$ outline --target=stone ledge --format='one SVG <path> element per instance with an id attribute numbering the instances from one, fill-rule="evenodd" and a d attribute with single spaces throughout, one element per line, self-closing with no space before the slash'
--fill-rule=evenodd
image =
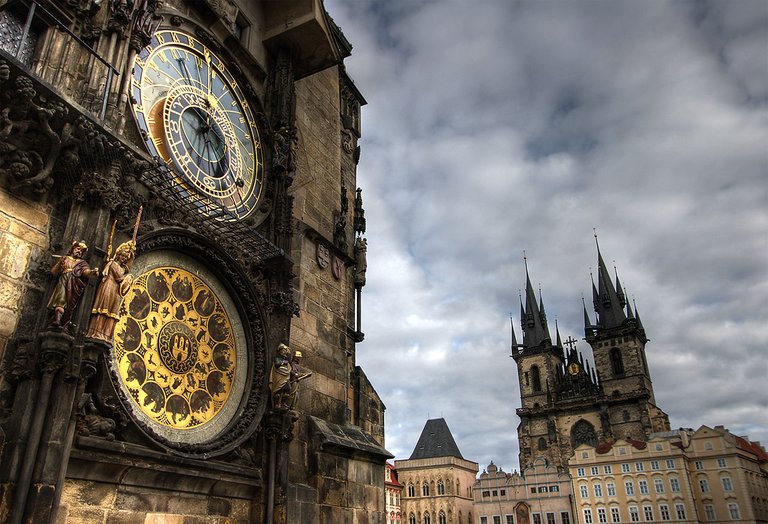
<path id="1" fill-rule="evenodd" d="M 369 435 L 356 426 L 334 424 L 315 417 L 309 416 L 314 432 L 319 441 L 319 450 L 333 452 L 345 456 L 367 459 L 374 462 L 382 462 L 395 456 L 381 446 Z"/>

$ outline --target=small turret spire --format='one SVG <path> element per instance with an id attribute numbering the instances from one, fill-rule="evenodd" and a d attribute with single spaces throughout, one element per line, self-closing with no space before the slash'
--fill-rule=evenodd
<path id="1" fill-rule="evenodd" d="M 530 280 L 527 263 L 527 258 L 525 258 L 526 276 L 526 296 L 523 327 L 523 345 L 527 348 L 551 344 L 551 338 L 549 334 L 546 322 L 546 317 L 540 306 L 544 307 L 541 301 L 537 302 L 534 290 Z"/>
<path id="2" fill-rule="evenodd" d="M 598 260 L 598 283 L 596 307 L 598 314 L 598 327 L 605 329 L 613 328 L 619 326 L 626 320 L 626 316 L 623 310 L 625 300 L 619 296 L 610 277 L 597 242 L 597 237 L 595 232 L 595 239 L 597 248 Z"/>
<path id="3" fill-rule="evenodd" d="M 564 347 L 563 346 L 561 339 L 561 335 L 560 335 L 558 323 L 557 319 L 555 319 L 556 329 L 556 346 L 560 348 Z"/>
<path id="4" fill-rule="evenodd" d="M 510 318 L 511 338 L 511 350 L 512 354 L 516 353 L 518 349 L 518 346 L 515 333 L 514 327 L 514 323 L 513 318 L 511 312 L 510 314 Z"/>

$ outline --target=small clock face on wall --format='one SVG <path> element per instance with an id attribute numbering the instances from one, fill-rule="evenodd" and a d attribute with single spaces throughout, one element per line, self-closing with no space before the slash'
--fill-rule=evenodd
<path id="1" fill-rule="evenodd" d="M 238 83 L 219 57 L 199 40 L 180 31 L 162 30 L 155 33 L 150 44 L 136 56 L 132 74 L 133 109 L 139 128 L 144 132 L 149 151 L 174 168 L 186 188 L 198 191 L 225 208 L 237 218 L 245 218 L 254 210 L 263 191 L 263 160 L 258 131 L 252 111 Z"/>

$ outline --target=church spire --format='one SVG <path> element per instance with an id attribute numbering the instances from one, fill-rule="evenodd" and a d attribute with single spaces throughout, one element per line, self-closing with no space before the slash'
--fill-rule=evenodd
<path id="1" fill-rule="evenodd" d="M 598 315 L 598 327 L 604 329 L 608 329 L 620 326 L 627 319 L 623 309 L 626 302 L 622 291 L 621 296 L 617 293 L 602 256 L 597 239 L 597 235 L 595 233 L 595 239 L 598 257 L 598 285 L 595 291 L 593 283 L 593 293 L 597 293 L 595 304 Z M 620 285 L 617 274 L 616 281 Z"/>
<path id="2" fill-rule="evenodd" d="M 526 272 L 526 296 L 525 307 L 522 325 L 523 329 L 523 344 L 525 348 L 529 348 L 551 344 L 551 337 L 549 334 L 546 322 L 546 317 L 543 308 L 543 303 L 540 295 L 538 303 L 530 279 L 526 260 L 525 268 Z"/>

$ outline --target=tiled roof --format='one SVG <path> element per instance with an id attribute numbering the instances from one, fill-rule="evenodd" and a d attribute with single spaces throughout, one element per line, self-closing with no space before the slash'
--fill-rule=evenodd
<path id="1" fill-rule="evenodd" d="M 768 461 L 768 453 L 766 453 L 765 449 L 757 443 L 749 441 L 748 439 L 734 435 L 738 447 L 743 450 L 747 451 L 754 454 L 760 462 Z"/>
<path id="2" fill-rule="evenodd" d="M 456 443 L 446 422 L 442 417 L 438 419 L 430 419 L 426 423 L 416 446 L 409 460 L 418 459 L 442 457 L 455 457 L 463 459 Z"/>

